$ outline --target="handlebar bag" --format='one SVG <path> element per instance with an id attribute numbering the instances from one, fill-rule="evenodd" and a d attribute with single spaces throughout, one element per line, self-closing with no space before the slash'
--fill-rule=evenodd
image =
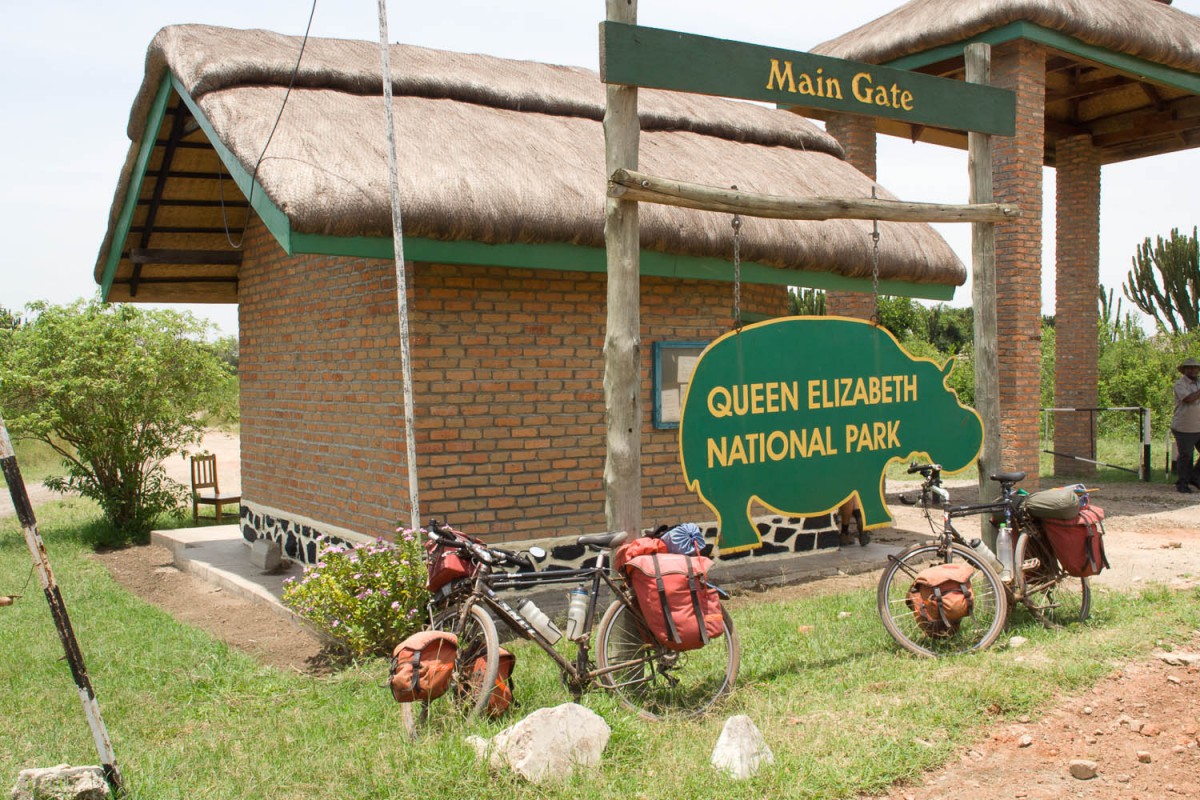
<path id="1" fill-rule="evenodd" d="M 929 567 L 918 573 L 906 596 L 906 603 L 912 611 L 919 627 L 927 635 L 937 637 L 949 637 L 957 633 L 962 619 L 973 613 L 973 591 L 970 582 L 975 569 L 963 561 Z"/>
<path id="2" fill-rule="evenodd" d="M 1065 572 L 1076 577 L 1085 577 L 1095 575 L 1110 566 L 1105 555 L 1103 543 L 1104 530 L 1103 525 L 1104 512 L 1099 506 L 1087 505 L 1071 520 L 1042 519 L 1041 524 L 1048 537 L 1055 555 Z"/>
<path id="3" fill-rule="evenodd" d="M 496 679 L 485 710 L 488 715 L 494 717 L 502 715 L 513 705 L 513 684 L 512 675 L 515 665 L 515 655 L 503 648 L 498 649 L 498 670 Z M 486 659 L 481 656 L 474 661 L 472 677 L 473 686 L 477 686 L 486 670 Z"/>
<path id="4" fill-rule="evenodd" d="M 625 568 L 626 577 L 636 597 L 638 605 L 657 642 L 668 649 L 678 651 L 698 649 L 725 632 L 719 594 L 705 582 L 713 561 L 705 557 L 663 553 L 652 553 L 631 558 Z"/>
<path id="5" fill-rule="evenodd" d="M 427 570 L 427 590 L 433 594 L 452 581 L 471 576 L 473 570 L 469 560 L 462 556 L 457 549 L 448 545 L 428 540 L 425 544 L 427 552 L 426 562 Z"/>
<path id="6" fill-rule="evenodd" d="M 391 660 L 388 683 L 396 702 L 407 703 L 434 699 L 445 693 L 450 683 L 457 655 L 457 637 L 453 634 L 441 631 L 422 631 L 412 635 L 395 647 Z"/>
<path id="7" fill-rule="evenodd" d="M 1079 497 L 1073 487 L 1064 487 L 1035 492 L 1026 499 L 1026 508 L 1031 515 L 1038 519 L 1073 520 L 1080 512 L 1080 505 Z"/>

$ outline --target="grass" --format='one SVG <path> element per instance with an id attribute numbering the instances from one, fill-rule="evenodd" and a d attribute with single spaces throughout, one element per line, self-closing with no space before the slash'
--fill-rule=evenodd
<path id="1" fill-rule="evenodd" d="M 641 722 L 598 691 L 583 699 L 613 727 L 600 770 L 556 786 L 531 787 L 506 774 L 494 775 L 477 763 L 462 737 L 470 733 L 490 736 L 520 716 L 450 728 L 415 744 L 404 741 L 398 708 L 382 686 L 386 663 L 367 660 L 324 678 L 267 668 L 132 596 L 112 580 L 85 543 L 99 516 L 92 504 L 72 499 L 40 508 L 39 524 L 131 798 L 392 798 L 425 796 L 435 789 L 440 797 L 591 798 L 837 798 L 877 790 L 944 762 L 991 723 L 1049 709 L 1057 693 L 1082 690 L 1127 659 L 1145 656 L 1154 645 L 1185 641 L 1200 624 L 1200 592 L 1172 593 L 1156 587 L 1134 594 L 1099 593 L 1094 622 L 1065 632 L 1045 632 L 1022 613 L 1015 614 L 1008 631 L 1030 639 L 1020 651 L 997 647 L 981 654 L 935 662 L 913 659 L 888 639 L 874 611 L 873 591 L 860 591 L 777 603 L 768 595 L 737 598 L 729 606 L 744 642 L 739 688 L 717 714 L 697 721 Z M 0 519 L 0 594 L 25 594 L 14 606 L 0 608 L 5 647 L 0 650 L 0 782 L 14 783 L 19 769 L 60 763 L 89 764 L 98 760 L 77 694 L 16 521 Z M 753 779 L 738 783 L 712 774 L 707 761 L 727 715 L 748 713 L 774 749 L 776 763 Z M 518 715 L 570 700 L 545 655 L 516 643 Z"/>
<path id="2" fill-rule="evenodd" d="M 27 439 L 16 439 L 11 442 L 24 482 L 28 485 L 40 484 L 46 477 L 66 474 L 62 464 L 63 458 L 48 445 L 40 441 Z M 3 485 L 7 488 L 7 480 Z"/>

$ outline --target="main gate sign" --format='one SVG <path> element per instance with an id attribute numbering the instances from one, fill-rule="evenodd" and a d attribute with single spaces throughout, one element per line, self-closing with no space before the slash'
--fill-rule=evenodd
<path id="1" fill-rule="evenodd" d="M 878 527 L 891 522 L 882 491 L 886 465 L 922 454 L 941 464 L 947 473 L 973 465 L 982 445 L 983 427 L 977 412 L 959 403 L 956 394 L 945 384 L 954 360 L 940 368 L 933 360 L 910 356 L 887 330 L 862 320 L 834 317 L 790 317 L 754 324 L 721 337 L 705 349 L 691 377 L 680 418 L 680 444 L 685 483 L 717 514 L 722 553 L 757 548 L 761 541 L 750 512 L 754 500 L 780 514 L 813 515 L 830 512 L 851 497 L 858 496 L 866 527 Z"/>
<path id="2" fill-rule="evenodd" d="M 908 71 L 771 47 L 608 21 L 601 24 L 601 77 L 604 82 L 771 102 L 786 106 L 819 108 L 837 112 L 898 119 L 913 124 L 1007 136 L 1015 134 L 1015 95 L 1011 91 Z"/>

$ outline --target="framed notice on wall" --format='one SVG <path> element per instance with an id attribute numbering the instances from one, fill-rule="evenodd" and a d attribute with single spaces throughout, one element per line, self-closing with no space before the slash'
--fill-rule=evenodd
<path id="1" fill-rule="evenodd" d="M 678 428 L 684 396 L 701 353 L 708 346 L 708 342 L 655 342 L 653 349 L 654 385 L 654 427 L 662 429 Z"/>

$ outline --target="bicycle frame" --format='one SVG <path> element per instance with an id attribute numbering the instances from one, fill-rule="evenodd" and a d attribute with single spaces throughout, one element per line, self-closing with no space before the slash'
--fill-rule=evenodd
<path id="1" fill-rule="evenodd" d="M 652 657 L 638 657 L 601 669 L 589 669 L 593 629 L 596 621 L 601 585 L 607 586 L 617 600 L 629 608 L 648 641 L 654 640 L 625 587 L 610 575 L 606 561 L 607 551 L 600 550 L 592 567 L 544 572 L 493 572 L 491 565 L 480 562 L 470 593 L 461 597 L 459 612 L 464 618 L 472 604 L 481 603 L 498 619 L 523 638 L 532 640 L 556 662 L 574 692 L 596 682 L 598 677 L 652 661 Z M 575 640 L 576 652 L 574 662 L 561 654 L 550 641 L 537 630 L 499 595 L 498 591 L 526 589 L 536 586 L 578 583 L 581 579 L 591 583 L 587 611 L 581 636 Z"/>

